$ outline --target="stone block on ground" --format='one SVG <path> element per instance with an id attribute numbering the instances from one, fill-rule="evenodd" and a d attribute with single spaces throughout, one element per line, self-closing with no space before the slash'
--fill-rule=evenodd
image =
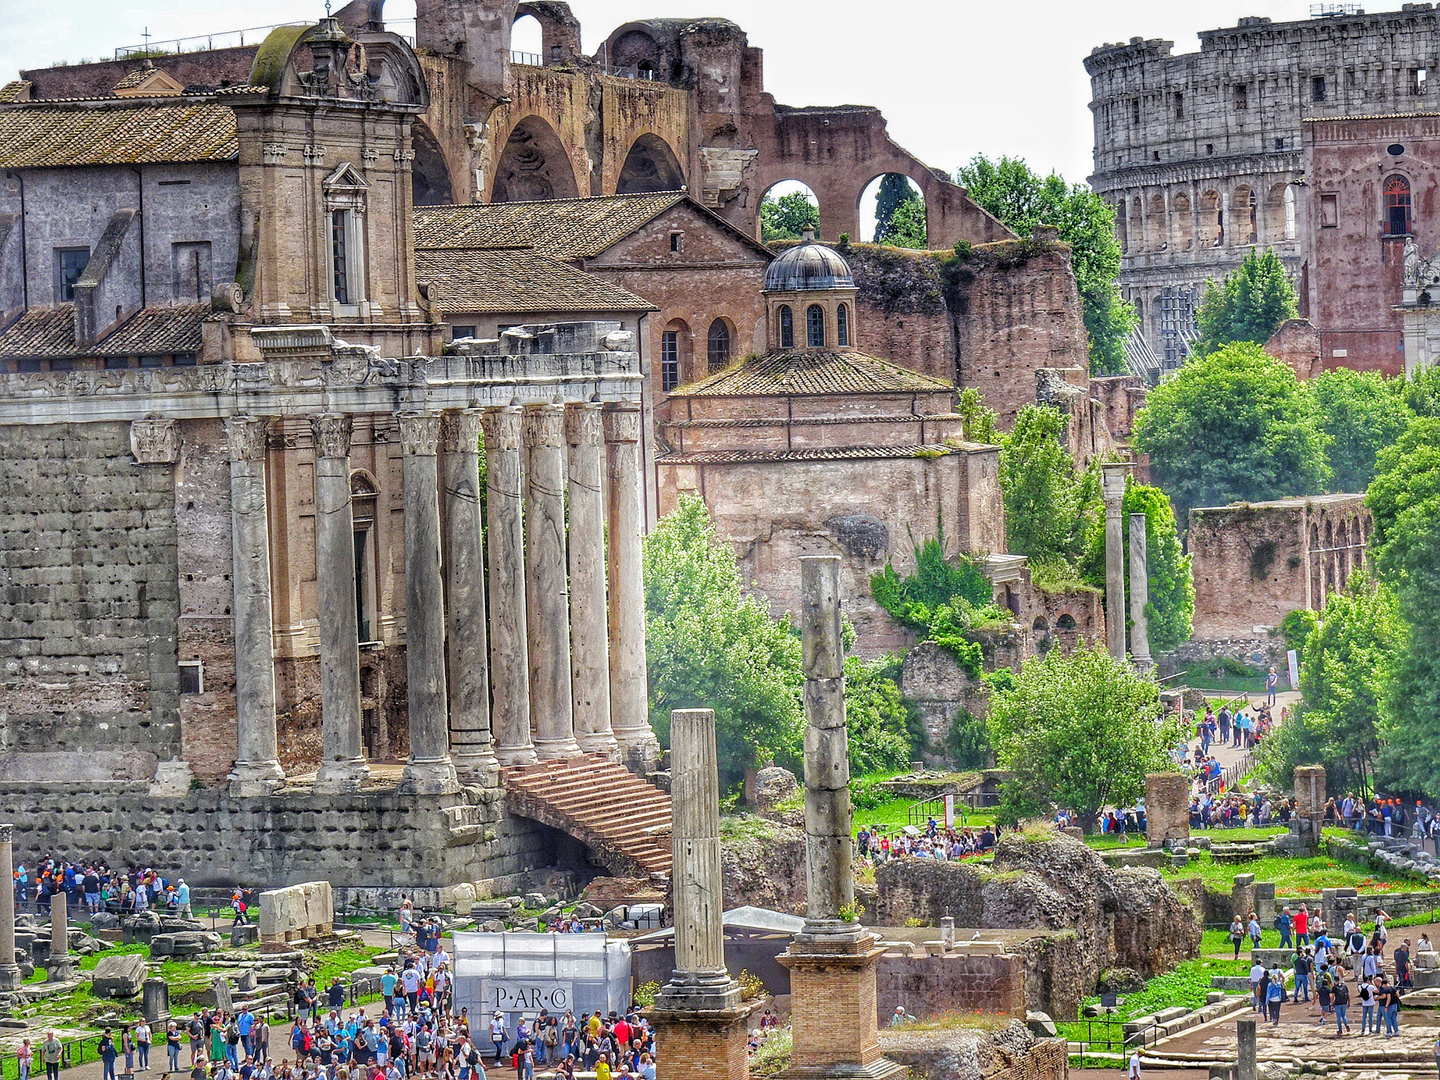
<path id="1" fill-rule="evenodd" d="M 200 955 L 218 950 L 223 947 L 223 939 L 219 933 L 211 931 L 184 931 L 170 934 L 158 934 L 150 939 L 150 954 L 152 958 L 166 956 L 182 957 Z"/>
<path id="2" fill-rule="evenodd" d="M 1025 1020 L 1027 1028 L 1037 1036 L 1053 1038 L 1058 1037 L 1058 1030 L 1052 1018 L 1044 1012 L 1028 1011 Z"/>
<path id="3" fill-rule="evenodd" d="M 248 923 L 234 926 L 230 929 L 230 943 L 232 947 L 241 947 L 245 945 L 257 943 L 259 939 L 259 929 L 257 925 Z"/>
<path id="4" fill-rule="evenodd" d="M 92 974 L 92 990 L 98 996 L 124 998 L 132 997 L 140 993 L 146 976 L 146 966 L 143 958 L 136 954 L 122 954 L 102 957 Z"/>

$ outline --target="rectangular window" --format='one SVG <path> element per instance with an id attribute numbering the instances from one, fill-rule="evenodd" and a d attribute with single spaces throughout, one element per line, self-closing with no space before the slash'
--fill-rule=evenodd
<path id="1" fill-rule="evenodd" d="M 1132 123 L 1136 125 L 1140 124 L 1141 120 L 1141 104 L 1139 98 L 1132 100 Z"/>
<path id="2" fill-rule="evenodd" d="M 55 248 L 56 272 L 56 294 L 59 302 L 72 302 L 75 298 L 74 288 L 89 261 L 90 251 L 89 247 Z"/>
<path id="3" fill-rule="evenodd" d="M 351 301 L 348 233 L 349 211 L 342 209 L 331 211 L 332 252 L 334 299 L 338 303 L 348 305 Z"/>
<path id="4" fill-rule="evenodd" d="M 1182 92 L 1175 92 L 1173 96 L 1174 110 L 1174 119 L 1184 119 L 1184 96 Z"/>
<path id="5" fill-rule="evenodd" d="M 683 245 L 683 232 L 670 232 L 670 249 L 672 253 L 678 253 L 682 251 Z"/>
<path id="6" fill-rule="evenodd" d="M 475 338 L 477 335 L 477 325 L 472 325 L 456 324 L 452 326 L 452 340 L 457 340 L 465 338 Z"/>
<path id="7" fill-rule="evenodd" d="M 1322 228 L 1333 228 L 1338 227 L 1338 193 L 1325 193 L 1320 195 L 1320 223 Z"/>
<path id="8" fill-rule="evenodd" d="M 1412 95 L 1420 95 L 1425 93 L 1428 74 L 1428 70 L 1425 68 L 1411 69 L 1411 80 L 1410 91 Z"/>
<path id="9" fill-rule="evenodd" d="M 204 694 L 203 662 L 198 660 L 182 660 L 177 663 L 179 678 L 179 693 L 184 694 Z"/>
<path id="10" fill-rule="evenodd" d="M 1284 150 L 1284 137 L 1276 137 L 1274 140 L 1274 148 L 1278 151 Z"/>
<path id="11" fill-rule="evenodd" d="M 1206 144 L 1206 152 L 1207 156 L 1213 156 L 1215 149 L 1213 144 Z"/>
<path id="12" fill-rule="evenodd" d="M 1327 88 L 1326 77 L 1322 75 L 1312 76 L 1312 100 L 1317 103 L 1321 103 L 1326 101 L 1327 93 Z"/>
<path id="13" fill-rule="evenodd" d="M 1238 111 L 1242 111 L 1248 109 L 1248 90 L 1246 84 L 1238 84 L 1234 86 L 1234 108 Z"/>
<path id="14" fill-rule="evenodd" d="M 665 393 L 673 390 L 679 383 L 679 331 L 664 331 L 662 335 L 661 352 L 661 388 Z"/>

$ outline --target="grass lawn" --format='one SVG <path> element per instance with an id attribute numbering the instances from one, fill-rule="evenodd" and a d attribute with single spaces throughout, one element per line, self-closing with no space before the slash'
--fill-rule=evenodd
<path id="1" fill-rule="evenodd" d="M 1210 889 L 1229 891 L 1236 874 L 1253 873 L 1257 881 L 1274 882 L 1278 895 L 1290 897 L 1319 897 L 1323 888 L 1352 887 L 1362 894 L 1420 890 L 1428 887 L 1419 881 L 1384 879 L 1358 864 L 1336 861 L 1325 855 L 1306 858 L 1271 856 L 1240 862 L 1215 862 L 1207 852 L 1192 860 L 1184 868 L 1173 870 L 1167 867 L 1161 873 L 1176 879 L 1200 877 Z"/>
<path id="2" fill-rule="evenodd" d="M 1170 972 L 1150 979 L 1143 990 L 1123 995 L 1118 1013 L 1106 1018 L 1110 1023 L 1082 1020 L 1059 1022 L 1057 1027 L 1061 1035 L 1070 1040 L 1090 1042 L 1092 1049 L 1123 1049 L 1123 1035 L 1121 1023 L 1171 1007 L 1200 1008 L 1211 991 L 1211 977 L 1219 975 L 1243 975 L 1249 973 L 1248 953 L 1240 962 L 1202 958 L 1183 962 Z M 1085 998 L 1083 1005 L 1100 1004 L 1099 996 Z"/>

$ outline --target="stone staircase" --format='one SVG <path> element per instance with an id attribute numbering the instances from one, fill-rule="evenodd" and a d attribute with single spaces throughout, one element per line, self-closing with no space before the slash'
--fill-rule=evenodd
<path id="1" fill-rule="evenodd" d="M 528 818 L 576 837 L 590 849 L 595 860 L 617 877 L 669 876 L 672 862 L 671 847 L 672 808 L 669 795 L 597 753 L 503 769 L 507 808 L 512 815 Z"/>

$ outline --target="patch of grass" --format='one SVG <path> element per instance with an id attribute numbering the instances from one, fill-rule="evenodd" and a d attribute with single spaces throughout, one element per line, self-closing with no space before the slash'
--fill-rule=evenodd
<path id="1" fill-rule="evenodd" d="M 969 1013 L 955 1012 L 951 1011 L 925 1018 L 913 1020 L 897 1026 L 894 1030 L 905 1031 L 927 1031 L 972 1030 L 991 1032 L 1002 1030 L 1008 1027 L 1010 1020 L 1008 1016 L 975 1012 Z"/>
<path id="2" fill-rule="evenodd" d="M 320 954 L 320 964 L 310 973 L 317 985 L 328 985 L 333 978 L 347 974 L 361 967 L 372 966 L 374 957 L 387 950 L 383 948 L 343 948 Z"/>
<path id="3" fill-rule="evenodd" d="M 793 1049 L 793 1032 L 789 1026 L 771 1029 L 770 1034 L 750 1059 L 750 1073 L 752 1077 L 768 1078 L 772 1077 L 789 1068 Z"/>
<path id="4" fill-rule="evenodd" d="M 1183 962 L 1171 971 L 1148 980 L 1143 990 L 1120 996 L 1123 1001 L 1117 1013 L 1092 1021 L 1084 1020 L 1057 1022 L 1057 1031 L 1070 1041 L 1087 1042 L 1095 1049 L 1109 1047 L 1117 1051 L 1124 1049 L 1122 1023 L 1169 1007 L 1200 1008 L 1212 990 L 1210 979 L 1214 976 L 1244 974 L 1248 972 L 1248 952 L 1242 951 L 1246 958 L 1239 962 L 1202 958 Z M 1082 1005 L 1099 1005 L 1100 997 L 1086 997 Z"/>
<path id="5" fill-rule="evenodd" d="M 144 943 L 116 944 L 109 949 L 79 958 L 78 968 L 83 971 L 93 971 L 103 957 L 125 954 L 138 954 L 149 958 L 149 945 Z"/>
<path id="6" fill-rule="evenodd" d="M 1257 881 L 1274 882 L 1278 896 L 1319 898 L 1322 888 L 1353 887 L 1363 894 L 1380 894 L 1397 891 L 1412 891 L 1428 888 L 1422 882 L 1378 880 L 1369 869 L 1354 863 L 1335 860 L 1323 855 L 1306 858 L 1267 856 L 1243 862 L 1215 862 L 1207 852 L 1192 860 L 1181 869 L 1162 868 L 1162 873 L 1169 878 L 1200 878 L 1208 888 L 1229 892 L 1236 874 L 1253 873 Z"/>
<path id="7" fill-rule="evenodd" d="M 722 815 L 720 822 L 720 833 L 722 840 L 764 840 L 773 839 L 779 827 L 773 821 L 753 815 L 743 814 Z"/>

